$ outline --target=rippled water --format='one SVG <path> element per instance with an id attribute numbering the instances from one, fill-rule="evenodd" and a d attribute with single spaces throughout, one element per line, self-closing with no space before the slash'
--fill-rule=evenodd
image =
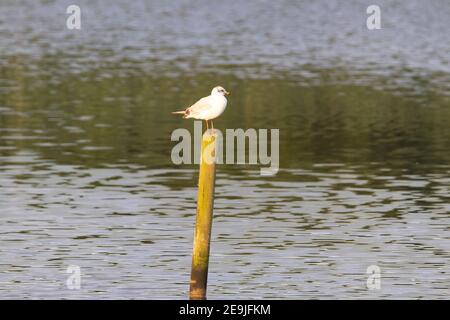
<path id="1" fill-rule="evenodd" d="M 4 1 L 0 8 L 0 298 L 131 298 L 178 299 L 187 297 L 196 202 L 197 166 L 171 164 L 171 131 L 181 126 L 193 130 L 192 122 L 172 117 L 169 113 L 207 94 L 210 87 L 220 83 L 233 92 L 226 113 L 214 124 L 220 128 L 280 128 L 280 171 L 275 177 L 261 177 L 258 166 L 222 165 L 218 166 L 208 298 L 447 298 L 450 287 L 450 164 L 450 99 L 448 94 L 450 74 L 450 20 L 450 6 L 444 1 L 381 1 L 383 30 L 369 32 L 365 27 L 365 1 L 330 1 L 300 2 L 240 1 L 235 3 L 203 1 L 116 1 L 78 1 L 82 9 L 82 31 L 65 30 L 67 1 Z M 366 268 L 372 264 L 381 267 L 381 290 L 366 289 Z M 68 290 L 66 284 L 68 265 L 81 266 L 82 280 L 81 290 Z"/>

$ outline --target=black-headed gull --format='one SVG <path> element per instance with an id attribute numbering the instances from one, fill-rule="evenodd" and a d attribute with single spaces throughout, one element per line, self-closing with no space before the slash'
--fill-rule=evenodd
<path id="1" fill-rule="evenodd" d="M 182 114 L 185 119 L 192 118 L 206 121 L 207 130 L 209 128 L 208 121 L 211 120 L 212 129 L 214 129 L 212 121 L 223 113 L 227 105 L 227 101 L 226 96 L 230 94 L 224 88 L 220 86 L 215 86 L 212 90 L 210 95 L 199 100 L 194 104 L 185 110 L 181 111 L 171 112 L 174 114 Z"/>

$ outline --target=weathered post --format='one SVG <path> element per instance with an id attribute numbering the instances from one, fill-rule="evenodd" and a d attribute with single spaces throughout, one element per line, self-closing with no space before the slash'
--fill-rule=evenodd
<path id="1" fill-rule="evenodd" d="M 217 136 L 213 130 L 207 130 L 202 137 L 200 166 L 198 190 L 198 196 L 196 216 L 196 221 L 192 259 L 192 264 L 190 286 L 190 294 L 189 296 L 191 300 L 206 300 L 206 294 L 211 232 L 213 213 L 215 178 L 216 150 Z"/>

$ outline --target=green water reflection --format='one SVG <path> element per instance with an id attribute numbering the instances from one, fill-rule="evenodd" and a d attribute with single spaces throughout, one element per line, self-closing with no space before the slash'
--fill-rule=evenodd
<path id="1" fill-rule="evenodd" d="M 171 116 L 170 111 L 185 107 L 200 97 L 208 94 L 209 88 L 219 83 L 232 91 L 227 110 L 216 123 L 217 128 L 280 128 L 280 159 L 282 168 L 299 168 L 318 163 L 339 163 L 366 164 L 379 161 L 390 167 L 416 168 L 449 163 L 450 155 L 448 144 L 450 140 L 448 97 L 431 94 L 427 101 L 405 97 L 366 86 L 330 84 L 316 85 L 299 85 L 296 79 L 246 79 L 209 73 L 177 77 L 170 77 L 151 74 L 124 75 L 111 69 L 99 70 L 61 77 L 57 81 L 41 76 L 30 75 L 25 66 L 18 63 L 1 70 L 0 78 L 7 80 L 0 99 L 1 114 L 0 119 L 0 154 L 6 156 L 23 149 L 35 150 L 43 157 L 59 163 L 77 164 L 92 167 L 118 163 L 135 163 L 150 167 L 171 167 L 170 152 L 175 143 L 170 141 L 170 133 L 179 126 L 193 130 L 193 122 Z"/>

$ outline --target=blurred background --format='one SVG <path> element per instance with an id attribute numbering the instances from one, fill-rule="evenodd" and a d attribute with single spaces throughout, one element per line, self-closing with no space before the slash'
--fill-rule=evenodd
<path id="1" fill-rule="evenodd" d="M 215 123 L 216 128 L 280 128 L 280 172 L 274 177 L 260 177 L 258 166 L 222 165 L 218 168 L 208 298 L 270 298 L 281 299 L 322 298 L 447 298 L 450 287 L 449 213 L 450 157 L 450 5 L 446 0 L 375 1 L 205 1 L 15 1 L 5 0 L 0 6 L 0 298 L 128 298 L 178 299 L 187 297 L 195 211 L 197 166 L 172 165 L 170 133 L 181 126 L 193 131 L 193 122 L 169 114 L 190 105 L 219 84 L 232 92 L 226 112 Z M 382 268 L 382 289 L 373 291 L 366 289 L 366 267 L 375 264 Z M 66 8 L 73 3 L 81 7 L 81 30 L 66 29 Z M 381 30 L 366 29 L 367 7 L 374 3 L 381 7 Z M 66 268 L 71 264 L 81 266 L 82 289 L 68 290 Z"/>

